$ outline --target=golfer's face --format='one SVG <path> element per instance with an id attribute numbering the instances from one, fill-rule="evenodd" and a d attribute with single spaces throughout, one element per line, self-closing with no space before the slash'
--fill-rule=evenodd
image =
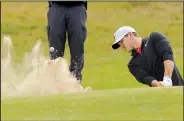
<path id="1" fill-rule="evenodd" d="M 124 49 L 126 51 L 130 52 L 131 50 L 131 42 L 130 44 L 131 40 L 130 42 L 130 36 L 127 35 L 119 42 L 120 48 Z"/>

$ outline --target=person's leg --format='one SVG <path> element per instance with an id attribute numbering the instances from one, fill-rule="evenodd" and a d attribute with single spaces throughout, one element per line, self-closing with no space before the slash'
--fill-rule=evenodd
<path id="1" fill-rule="evenodd" d="M 65 7 L 60 7 L 57 5 L 53 5 L 49 8 L 47 18 L 48 16 L 48 22 L 47 31 L 49 43 L 50 51 L 50 58 L 52 59 L 56 59 L 58 57 L 63 57 L 64 55 L 65 46 L 66 38 L 66 30 L 65 13 Z M 51 48 L 52 46 L 52 50 Z"/>
<path id="2" fill-rule="evenodd" d="M 67 25 L 68 39 L 70 51 L 71 57 L 70 72 L 71 72 L 76 76 L 77 80 L 81 82 L 82 80 L 82 71 L 84 64 L 84 43 L 86 39 L 87 34 L 86 21 L 86 10 L 84 6 L 75 6 L 77 7 L 67 8 Z"/>

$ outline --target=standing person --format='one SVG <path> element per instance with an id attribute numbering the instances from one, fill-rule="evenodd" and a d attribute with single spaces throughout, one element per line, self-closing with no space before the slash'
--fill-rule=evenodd
<path id="1" fill-rule="evenodd" d="M 127 51 L 132 53 L 132 58 L 128 64 L 128 67 L 130 72 L 136 79 L 138 81 L 143 84 L 149 85 L 150 87 L 169 86 L 179 86 L 184 84 L 184 83 L 176 65 L 174 59 L 172 48 L 168 40 L 165 35 L 159 32 L 153 32 L 146 38 L 141 39 L 135 30 L 135 29 L 129 26 L 124 26 L 120 28 L 114 33 L 114 37 L 115 41 L 112 45 L 112 48 L 115 49 L 121 48 Z"/>
<path id="2" fill-rule="evenodd" d="M 48 18 L 48 22 L 47 31 L 49 43 L 50 51 L 50 57 L 51 59 L 55 59 L 58 57 L 62 57 L 64 56 L 66 37 L 66 31 L 67 33 L 68 41 L 70 52 L 71 58 L 70 62 L 71 62 L 69 70 L 70 70 L 71 74 L 72 72 L 79 82 L 83 81 L 82 80 L 82 71 L 84 64 L 84 43 L 86 39 L 87 35 L 86 19 L 87 3 L 86 1 L 49 1 L 49 8 L 47 16 Z"/>

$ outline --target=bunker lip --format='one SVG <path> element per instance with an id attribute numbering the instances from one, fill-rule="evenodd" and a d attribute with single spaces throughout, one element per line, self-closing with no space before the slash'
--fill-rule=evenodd
<path id="1" fill-rule="evenodd" d="M 10 37 L 6 35 L 3 39 L 2 50 L 2 64 L 1 68 L 2 72 L 2 80 L 1 84 L 2 88 L 2 97 L 23 96 L 49 95 L 50 94 L 69 93 L 84 92 L 88 92 L 93 91 L 91 87 L 82 88 L 84 87 L 82 85 L 77 83 L 77 80 L 73 77 L 69 71 L 69 67 L 67 62 L 66 59 L 62 58 L 61 57 L 54 60 L 49 59 L 43 55 L 40 49 L 42 44 L 42 40 L 38 40 L 35 46 L 33 47 L 31 52 L 26 53 L 23 59 L 23 61 L 19 66 L 18 63 L 15 67 L 12 63 L 12 60 L 11 51 L 13 51 L 12 41 Z"/>

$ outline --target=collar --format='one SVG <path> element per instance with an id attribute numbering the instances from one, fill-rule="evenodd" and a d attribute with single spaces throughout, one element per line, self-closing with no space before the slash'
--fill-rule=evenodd
<path id="1" fill-rule="evenodd" d="M 141 54 L 142 51 L 145 44 L 146 39 L 142 39 L 142 43 L 140 47 L 141 48 L 135 49 L 137 50 L 132 50 L 131 56 L 136 56 L 140 54 Z"/>
<path id="2" fill-rule="evenodd" d="M 139 47 L 136 51 L 137 54 L 141 54 L 142 50 L 142 47 Z"/>

